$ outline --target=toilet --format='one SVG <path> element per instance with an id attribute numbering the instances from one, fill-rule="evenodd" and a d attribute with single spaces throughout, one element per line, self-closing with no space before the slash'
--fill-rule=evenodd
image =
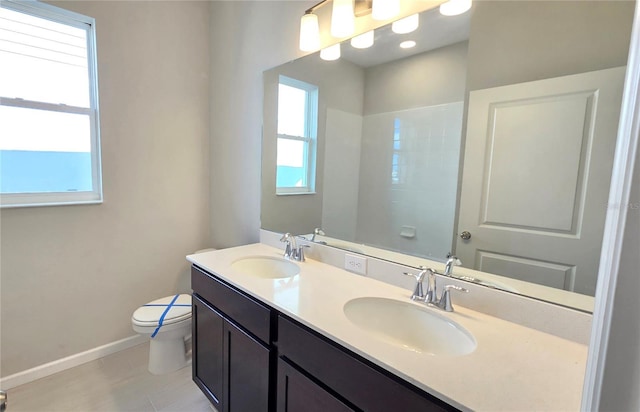
<path id="1" fill-rule="evenodd" d="M 150 336 L 149 362 L 148 369 L 150 373 L 157 375 L 175 371 L 187 365 L 187 351 L 185 345 L 185 338 L 191 334 L 191 296 L 187 294 L 177 294 L 152 301 L 140 307 L 132 314 L 132 325 L 135 332 Z"/>
<path id="2" fill-rule="evenodd" d="M 177 294 L 152 301 L 138 308 L 132 315 L 132 324 L 134 332 L 150 336 L 149 362 L 148 369 L 150 373 L 157 375 L 173 372 L 187 365 L 188 361 L 185 339 L 191 335 L 192 302 L 190 294 Z M 194 254 L 204 253 L 217 250 L 212 248 L 195 251 Z"/>

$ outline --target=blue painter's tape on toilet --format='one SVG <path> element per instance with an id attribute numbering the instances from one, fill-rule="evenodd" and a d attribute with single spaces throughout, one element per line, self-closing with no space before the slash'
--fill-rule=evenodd
<path id="1" fill-rule="evenodd" d="M 185 343 L 184 339 L 191 331 L 191 318 L 192 314 L 191 295 L 187 294 L 178 294 L 155 300 L 142 306 L 135 311 L 132 317 L 132 325 L 134 330 L 139 333 L 151 337 L 149 357 L 149 371 L 154 374 L 159 374 L 171 372 L 185 366 L 187 363 Z"/>
<path id="2" fill-rule="evenodd" d="M 162 326 L 165 318 L 167 314 L 173 306 L 175 302 L 179 296 L 179 294 L 176 294 L 168 305 L 167 305 L 158 322 L 158 326 L 157 327 L 151 336 L 151 339 L 155 337 Z"/>

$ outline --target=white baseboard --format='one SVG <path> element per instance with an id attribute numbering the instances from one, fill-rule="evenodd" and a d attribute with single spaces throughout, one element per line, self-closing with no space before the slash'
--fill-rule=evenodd
<path id="1" fill-rule="evenodd" d="M 80 365 L 132 347 L 145 342 L 148 338 L 142 335 L 137 335 L 113 342 L 79 353 L 51 362 L 11 375 L 0 378 L 0 388 L 7 390 L 36 380 Z"/>

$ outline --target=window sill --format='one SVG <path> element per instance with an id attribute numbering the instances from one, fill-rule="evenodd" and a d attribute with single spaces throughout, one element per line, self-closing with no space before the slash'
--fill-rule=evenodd
<path id="1" fill-rule="evenodd" d="M 276 193 L 276 196 L 288 196 L 307 195 L 314 195 L 317 193 L 314 191 L 312 192 L 301 192 L 283 193 Z"/>

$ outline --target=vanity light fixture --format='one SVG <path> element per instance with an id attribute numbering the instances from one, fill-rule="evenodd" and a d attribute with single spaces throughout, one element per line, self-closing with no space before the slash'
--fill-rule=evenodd
<path id="1" fill-rule="evenodd" d="M 419 14 L 414 14 L 396 21 L 392 23 L 392 32 L 399 34 L 405 34 L 410 33 L 414 31 L 418 28 L 419 24 Z"/>
<path id="2" fill-rule="evenodd" d="M 301 51 L 317 51 L 321 46 L 318 17 L 313 11 L 331 2 L 333 3 L 331 23 L 331 34 L 335 37 L 342 38 L 352 36 L 355 30 L 355 18 L 372 13 L 372 0 L 323 0 L 306 10 L 301 20 L 299 46 Z M 390 1 L 395 2 L 400 0 L 382 0 L 386 2 Z"/>
<path id="3" fill-rule="evenodd" d="M 372 30 L 362 34 L 351 39 L 351 46 L 359 49 L 363 49 L 371 47 L 374 43 L 374 31 Z"/>
<path id="4" fill-rule="evenodd" d="M 416 42 L 412 40 L 407 40 L 409 41 L 404 41 L 400 43 L 400 47 L 404 49 L 406 49 L 411 48 L 416 46 Z"/>
<path id="5" fill-rule="evenodd" d="M 320 55 L 321 59 L 328 61 L 331 61 L 339 59 L 341 55 L 340 43 L 336 44 L 325 48 L 320 51 Z"/>
<path id="6" fill-rule="evenodd" d="M 314 51 L 320 48 L 320 38 L 318 18 L 312 11 L 307 11 L 301 19 L 300 30 L 299 48 L 303 51 Z"/>
<path id="7" fill-rule="evenodd" d="M 355 32 L 355 27 L 354 0 L 333 0 L 332 16 L 331 21 L 331 32 L 332 36 L 340 38 L 341 37 L 346 37 L 350 36 Z"/>
<path id="8" fill-rule="evenodd" d="M 439 10 L 442 15 L 449 16 L 453 16 L 458 15 L 464 13 L 470 9 L 472 4 L 472 0 L 450 0 L 440 5 Z"/>
<path id="9" fill-rule="evenodd" d="M 372 18 L 375 20 L 387 20 L 396 17 L 400 12 L 400 0 L 373 0 L 372 7 Z"/>

